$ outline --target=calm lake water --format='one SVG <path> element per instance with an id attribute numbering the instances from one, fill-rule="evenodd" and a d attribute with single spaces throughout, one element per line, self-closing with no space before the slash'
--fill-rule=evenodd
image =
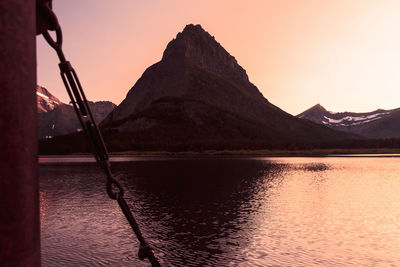
<path id="1" fill-rule="evenodd" d="M 400 158 L 240 158 L 184 159 L 119 157 L 113 159 L 112 170 L 126 188 L 126 197 L 144 234 L 153 246 L 162 266 L 400 266 Z M 40 184 L 42 247 L 42 266 L 150 266 L 136 258 L 138 243 L 117 204 L 106 196 L 104 183 L 105 178 L 97 165 L 89 159 L 81 158 L 42 158 L 40 168 Z"/>

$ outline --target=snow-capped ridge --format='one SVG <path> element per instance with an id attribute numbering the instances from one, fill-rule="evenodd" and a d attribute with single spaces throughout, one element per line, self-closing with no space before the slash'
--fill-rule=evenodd
<path id="1" fill-rule="evenodd" d="M 329 122 L 323 121 L 324 124 L 339 124 L 342 126 L 352 126 L 360 124 L 369 122 L 383 118 L 390 114 L 390 112 L 382 112 L 378 113 L 367 115 L 351 116 L 346 116 L 339 119 L 333 119 L 326 116 L 323 117 Z M 337 113 L 335 114 L 339 114 L 341 113 Z"/>
<path id="2" fill-rule="evenodd" d="M 319 124 L 327 126 L 333 129 L 355 133 L 370 137 L 383 137 L 387 138 L 389 137 L 400 136 L 400 132 L 396 133 L 390 130 L 385 129 L 377 124 L 390 120 L 395 121 L 397 115 L 400 111 L 400 108 L 389 110 L 381 109 L 377 109 L 371 112 L 364 112 L 360 113 L 352 112 L 332 112 L 328 111 L 320 105 L 318 104 L 298 115 L 297 116 L 298 118 L 307 119 Z M 387 134 L 379 134 L 379 129 L 382 128 L 380 131 L 387 132 Z M 373 129 L 374 133 L 370 133 L 369 129 Z M 395 130 L 395 124 L 390 128 Z"/>
<path id="3" fill-rule="evenodd" d="M 51 94 L 46 88 L 39 86 L 38 85 L 36 89 L 37 99 L 37 108 L 39 113 L 45 112 L 44 113 L 54 110 L 57 106 L 63 104 L 60 100 Z"/>

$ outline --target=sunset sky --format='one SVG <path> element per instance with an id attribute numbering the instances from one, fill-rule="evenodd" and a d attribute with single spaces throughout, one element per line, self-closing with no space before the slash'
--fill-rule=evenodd
<path id="1" fill-rule="evenodd" d="M 201 24 L 238 62 L 247 72 L 250 79 L 269 101 L 286 111 L 295 115 L 318 103 L 333 111 L 371 111 L 378 108 L 390 109 L 400 107 L 400 1 L 378 0 L 279 0 L 274 1 L 260 0 L 225 0 L 180 1 L 176 0 L 91 0 L 69 1 L 53 0 L 53 6 L 64 32 L 64 52 L 77 72 L 89 100 L 109 100 L 119 104 L 147 67 L 159 61 L 166 46 L 188 23 Z M 69 101 L 59 75 L 58 60 L 55 53 L 45 42 L 42 37 L 37 37 L 38 84 L 45 87 L 64 102 Z"/>

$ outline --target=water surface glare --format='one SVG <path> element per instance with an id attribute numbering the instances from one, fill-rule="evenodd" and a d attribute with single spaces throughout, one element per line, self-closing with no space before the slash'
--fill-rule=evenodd
<path id="1" fill-rule="evenodd" d="M 144 234 L 155 249 L 162 266 L 400 266 L 400 158 L 223 158 L 189 159 L 153 158 L 140 157 L 130 158 L 118 157 L 112 164 L 113 171 L 126 189 L 126 197 Z M 105 178 L 97 165 L 85 159 L 65 160 L 54 158 L 41 160 L 40 169 L 41 230 L 42 238 L 42 265 L 51 267 L 64 266 L 150 266 L 136 258 L 138 244 L 118 205 L 107 197 L 104 184 Z"/>

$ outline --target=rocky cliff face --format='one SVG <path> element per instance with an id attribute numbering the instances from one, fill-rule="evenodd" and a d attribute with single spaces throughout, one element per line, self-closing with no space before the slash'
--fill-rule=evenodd
<path id="1" fill-rule="evenodd" d="M 118 131 L 131 133 L 129 139 L 141 140 L 138 136 L 146 136 L 146 140 L 142 139 L 142 142 L 156 143 L 161 145 L 165 142 L 170 143 L 211 142 L 254 142 L 282 142 L 290 140 L 311 141 L 346 138 L 350 136 L 313 123 L 308 121 L 300 120 L 272 105 L 249 80 L 245 70 L 238 63 L 216 40 L 199 25 L 188 25 L 167 45 L 161 61 L 149 67 L 128 93 L 124 100 L 102 123 L 103 127 Z"/>
<path id="2" fill-rule="evenodd" d="M 89 105 L 95 120 L 98 124 L 105 119 L 108 114 L 113 111 L 116 106 L 115 104 L 109 101 L 99 101 L 95 102 L 89 101 Z"/>
<path id="3" fill-rule="evenodd" d="M 51 111 L 62 103 L 59 99 L 52 95 L 46 88 L 39 86 L 38 85 L 36 89 L 37 99 L 37 109 L 39 113 L 45 113 Z"/>
<path id="4" fill-rule="evenodd" d="M 63 103 L 57 98 L 51 94 L 48 90 L 43 87 L 37 86 L 38 120 L 38 133 L 39 139 L 51 138 L 55 136 L 69 134 L 79 131 L 81 127 L 75 113 L 73 106 Z M 102 121 L 116 106 L 116 105 L 108 101 L 101 101 L 97 102 L 88 102 L 95 120 L 98 123 Z"/>
<path id="5" fill-rule="evenodd" d="M 224 107 L 229 110 L 233 108 L 239 110 L 245 107 L 250 108 L 248 101 L 242 101 L 249 98 L 260 103 L 268 102 L 254 85 L 250 83 L 246 72 L 228 52 L 208 33 L 202 29 L 200 25 L 187 25 L 167 46 L 161 61 L 148 68 L 128 93 L 126 98 L 103 124 L 123 119 L 132 114 L 143 110 L 156 100 L 163 97 L 179 97 L 195 99 L 220 107 Z"/>
<path id="6" fill-rule="evenodd" d="M 235 58 L 228 53 L 208 32 L 204 31 L 200 25 L 193 25 L 191 24 L 186 26 L 182 32 L 177 34 L 176 38 L 169 43 L 163 54 L 162 61 L 165 62 L 178 63 L 183 61 L 187 61 L 209 71 L 219 75 L 224 78 L 232 80 L 247 87 L 250 85 L 248 77 L 245 70 L 239 65 Z M 251 86 L 250 92 L 246 91 L 242 92 L 246 94 L 251 93 L 259 94 L 255 87 L 255 86 Z"/>

